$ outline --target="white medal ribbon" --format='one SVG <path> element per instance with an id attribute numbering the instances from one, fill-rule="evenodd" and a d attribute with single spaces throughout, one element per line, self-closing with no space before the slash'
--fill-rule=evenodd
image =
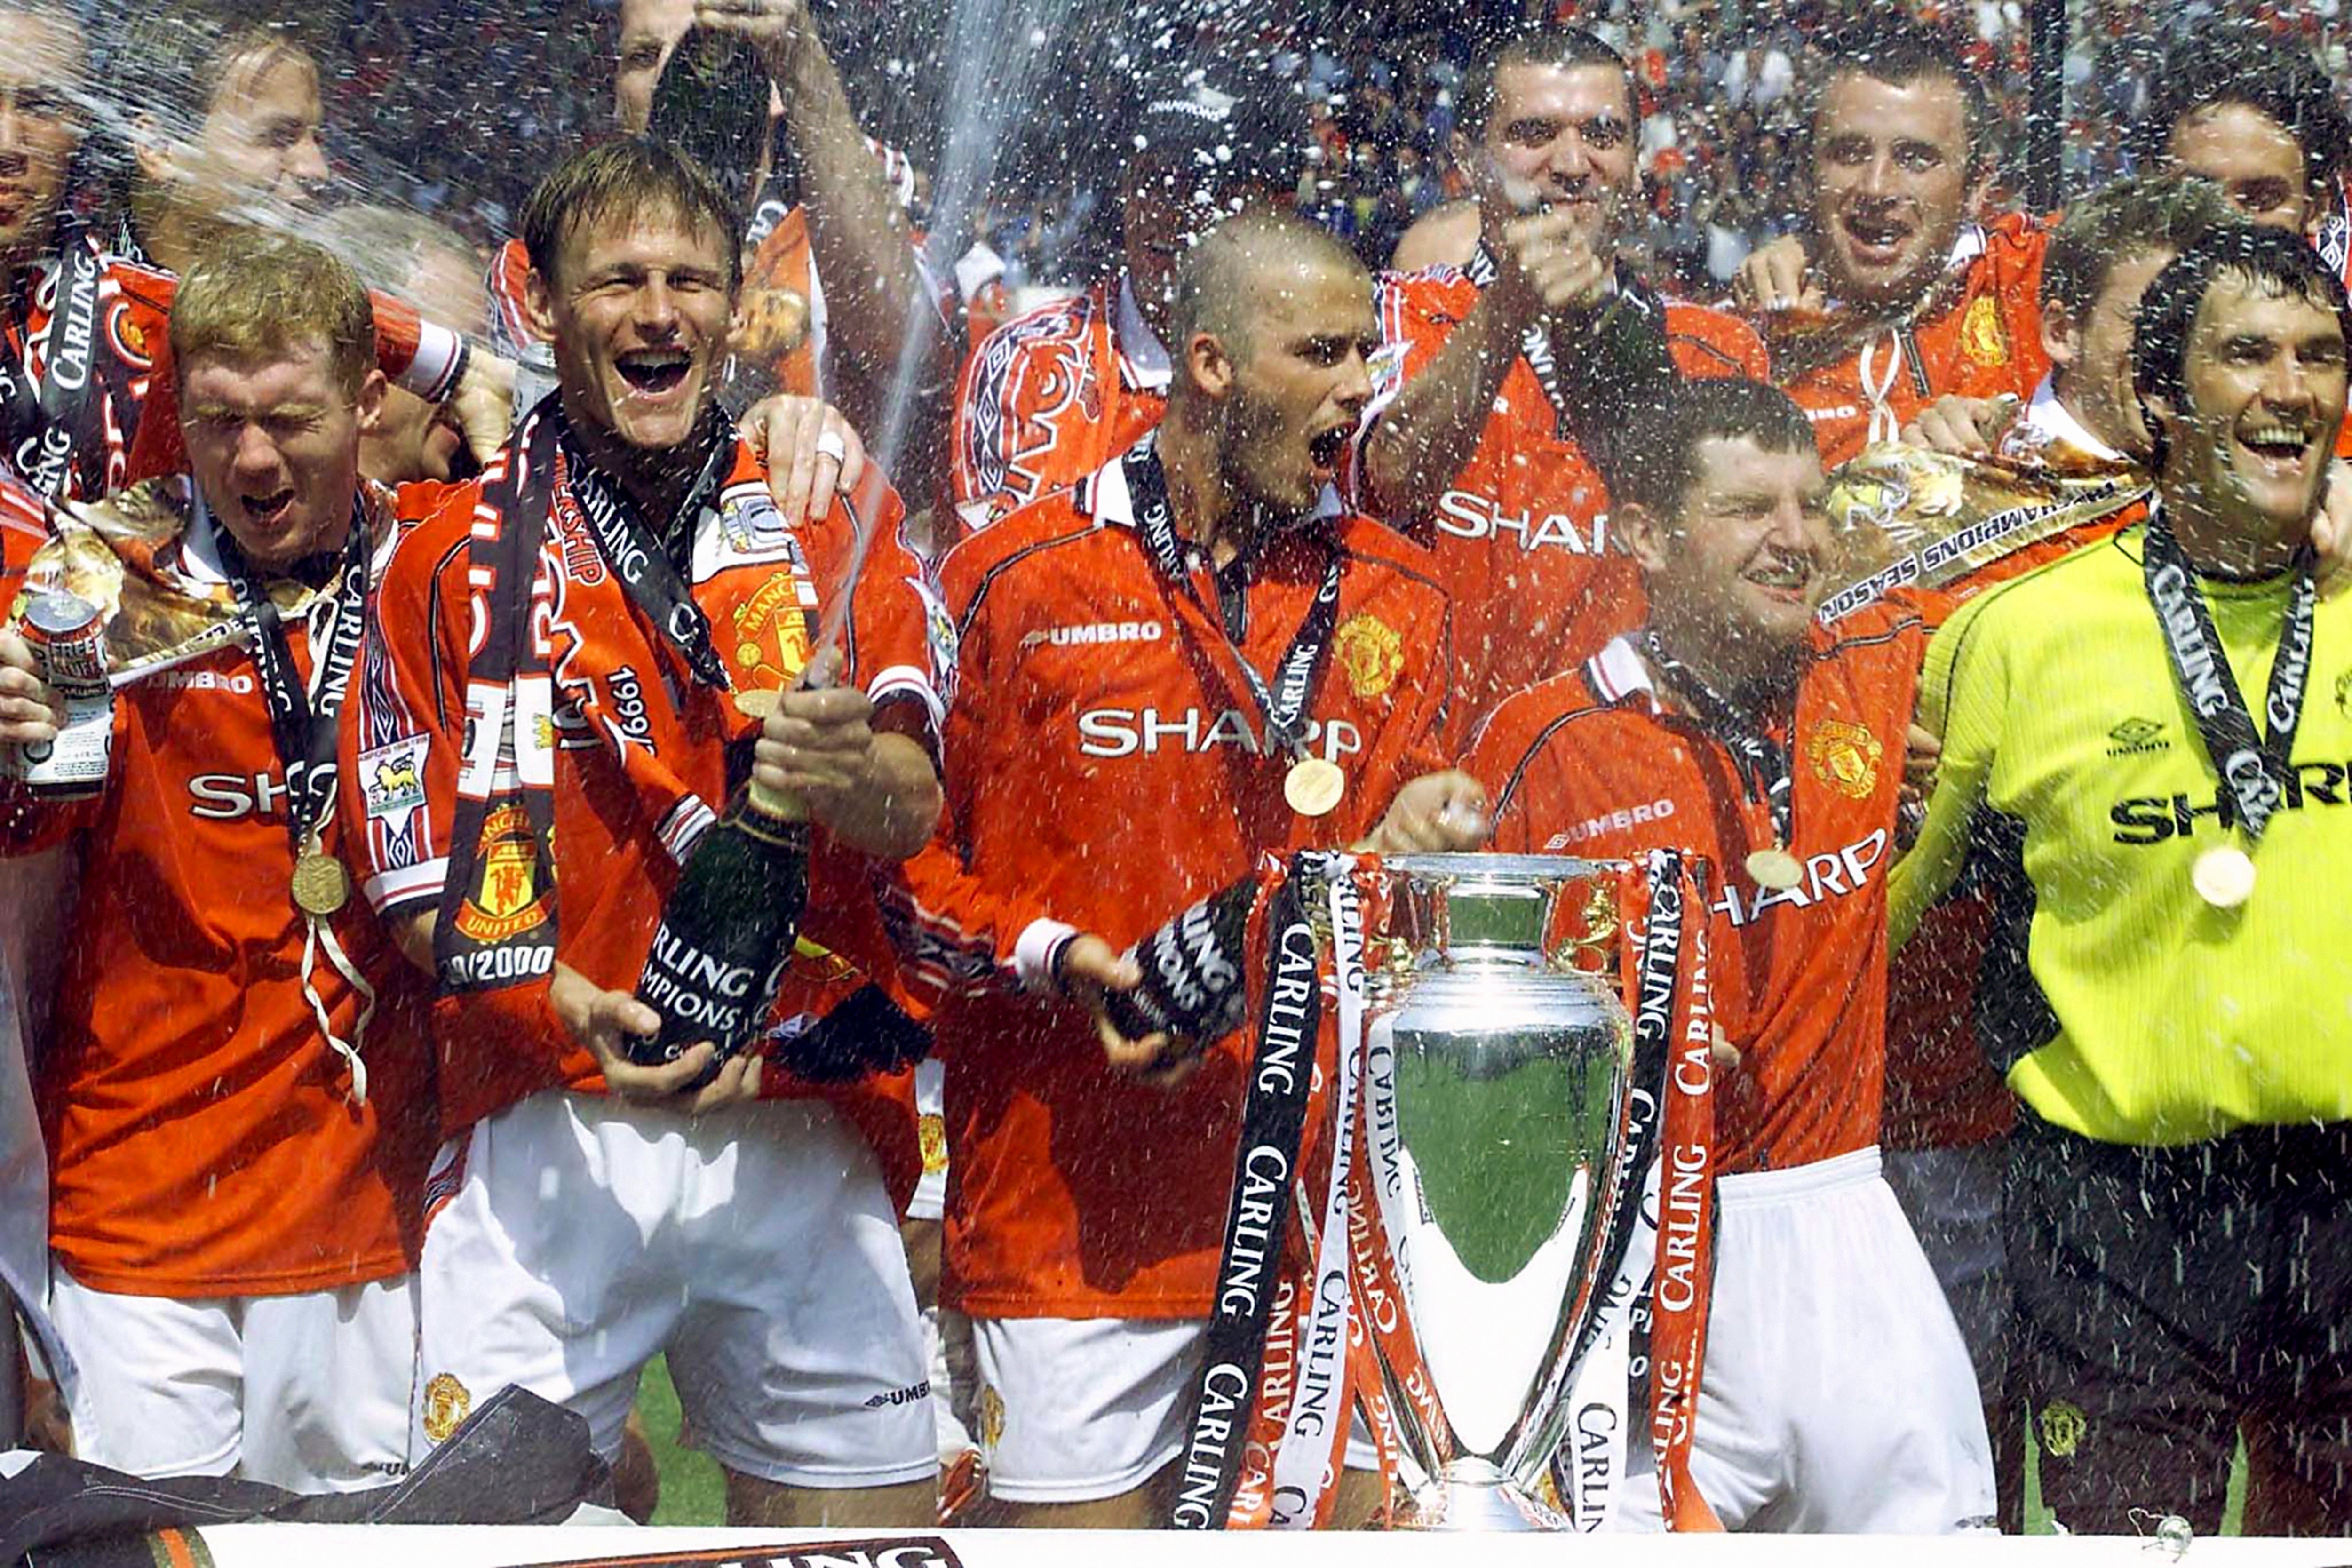
<path id="1" fill-rule="evenodd" d="M 1870 406 L 1867 440 L 1872 443 L 1898 441 L 1900 435 L 1900 422 L 1887 400 L 1903 366 L 1903 350 L 1898 334 L 1891 328 L 1886 331 L 1884 341 L 1888 353 L 1885 375 L 1876 374 L 1873 366 L 1876 349 L 1880 346 L 1877 341 L 1865 342 L 1861 350 L 1858 367 L 1861 388 Z"/>

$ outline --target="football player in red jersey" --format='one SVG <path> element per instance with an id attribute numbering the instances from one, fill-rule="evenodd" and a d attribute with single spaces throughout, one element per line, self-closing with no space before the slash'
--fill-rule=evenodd
<path id="1" fill-rule="evenodd" d="M 1633 79 L 1622 58 L 1591 33 L 1533 27 L 1497 45 L 1465 83 L 1462 154 L 1473 172 L 1481 233 L 1461 267 L 1381 276 L 1379 303 L 1384 355 L 1352 485 L 1363 505 L 1432 549 L 1453 603 L 1462 686 L 1452 721 L 1457 739 L 1508 692 L 1576 663 L 1640 616 L 1638 574 L 1608 542 L 1606 481 L 1626 412 L 1654 399 L 1680 375 L 1762 374 L 1763 347 L 1750 328 L 1726 314 L 1660 297 L 1614 256 L 1635 182 L 1636 119 Z"/>
<path id="2" fill-rule="evenodd" d="M 247 234 L 201 262 L 180 292 L 172 322 L 192 477 L 151 481 L 100 503 L 152 553 L 146 569 L 193 598 L 273 606 L 251 637 L 144 676 L 116 695 L 110 770 L 97 796 L 56 803 L 0 784 L 0 849 L 12 855 L 79 839 L 84 862 L 49 1043 L 37 1069 L 53 1175 L 49 1221 L 56 1319 L 79 1370 L 69 1397 L 74 1440 L 80 1456 L 141 1475 L 236 1474 L 299 1490 L 356 1490 L 401 1474 L 410 1458 L 404 1416 L 414 1367 L 415 1213 L 433 1127 L 420 983 L 358 905 L 334 858 L 352 822 L 335 809 L 333 737 L 372 591 L 397 533 L 389 494 L 361 480 L 357 449 L 384 395 L 368 299 L 351 273 L 314 247 Z M 54 733 L 26 642 L 0 632 L 0 742 Z"/>
<path id="3" fill-rule="evenodd" d="M 1990 1457 L 1968 1355 L 1932 1270 L 1879 1170 L 1886 972 L 1887 883 L 1923 634 L 1915 612 L 1883 605 L 1828 629 L 1814 619 L 1832 552 L 1821 465 L 1804 416 L 1783 393 L 1752 382 L 1687 383 L 1675 402 L 1641 422 L 1618 499 L 1620 527 L 1648 584 L 1648 620 L 1576 668 L 1508 700 L 1484 731 L 1468 767 L 1495 800 L 1496 849 L 1618 858 L 1671 846 L 1703 853 L 1715 867 L 1711 963 L 1724 1071 L 1717 1081 L 1719 1247 L 1691 1472 L 1701 1494 L 1729 1529 L 1923 1532 L 1989 1526 L 1995 1507 Z M 1620 1504 L 1631 1521 L 1656 1526 L 1657 1490 L 1632 1485 Z"/>
<path id="4" fill-rule="evenodd" d="M 2017 214 L 1985 222 L 1975 218 L 1990 178 L 1990 117 L 1981 81 L 1937 35 L 1907 21 L 1869 20 L 1834 39 L 1810 107 L 1807 172 L 1811 214 L 1808 235 L 1761 247 L 1742 267 L 1737 292 L 1758 314 L 1771 351 L 1773 377 L 1812 418 L 1825 465 L 1835 468 L 1872 440 L 1891 440 L 1927 405 L 1945 395 L 2028 396 L 2049 366 L 2039 340 L 2038 297 L 2044 230 Z"/>
<path id="5" fill-rule="evenodd" d="M 412 1416 L 422 1447 L 503 1386 L 523 1385 L 583 1412 L 600 1452 L 615 1456 L 640 1368 L 663 1350 L 699 1440 L 727 1473 L 729 1517 L 739 1523 L 917 1523 L 933 1518 L 936 1451 L 918 1321 L 886 1179 L 916 1164 L 911 1102 L 864 1082 L 816 1095 L 746 1051 L 694 1088 L 714 1055 L 706 1042 L 661 1067 L 631 1061 L 626 1046 L 661 1022 L 633 993 L 683 859 L 745 773 L 812 802 L 808 913 L 772 1023 L 789 1038 L 887 1019 L 895 962 L 866 885 L 870 863 L 921 847 L 939 805 L 931 748 L 939 716 L 918 566 L 896 532 L 904 514 L 886 485 L 801 527 L 785 522 L 714 395 L 738 283 L 740 216 L 712 177 L 667 144 L 624 138 L 565 159 L 523 209 L 530 301 L 552 345 L 559 388 L 478 479 L 447 493 L 393 561 L 344 741 L 345 795 L 364 833 L 365 893 L 442 982 L 434 1018 L 445 1144 L 431 1178 L 420 1267 L 421 1367 Z M 833 594 L 851 595 L 838 687 L 802 687 Z M 504 729 L 516 763 L 507 773 L 470 738 Z M 846 575 L 861 520 L 875 542 L 863 576 Z M 764 725 L 736 697 L 780 691 Z"/>
<path id="6" fill-rule="evenodd" d="M 1244 1069 L 1238 1037 L 1197 1041 L 1105 1039 L 1084 1010 L 1053 994 L 1137 981 L 1109 957 L 1188 905 L 1250 875 L 1261 853 L 1371 839 L 1375 848 L 1470 847 L 1485 831 L 1475 787 L 1444 767 L 1437 732 L 1455 679 L 1444 599 L 1423 551 L 1340 502 L 1331 481 L 1370 387 L 1365 359 L 1375 343 L 1370 278 L 1344 245 L 1298 218 L 1247 212 L 1216 227 L 1181 263 L 1171 316 L 1177 369 L 1165 423 L 1077 487 L 1044 497 L 959 544 L 942 565 L 942 593 L 960 629 L 959 683 L 947 732 L 943 828 L 894 900 L 911 931 L 912 973 L 949 995 L 937 1017 L 955 1173 L 948 1199 L 946 1301 L 972 1319 L 982 1385 L 977 1404 L 992 1496 L 1023 1524 L 1135 1526 L 1166 1521 L 1210 1302 Z M 1312 800 L 1285 787 L 1301 771 L 1338 778 L 1339 796 Z"/>

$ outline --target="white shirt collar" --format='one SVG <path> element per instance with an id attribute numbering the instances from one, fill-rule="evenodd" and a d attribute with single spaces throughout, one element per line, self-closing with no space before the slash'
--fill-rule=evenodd
<path id="1" fill-rule="evenodd" d="M 1171 379 L 1171 363 L 1168 350 L 1146 321 L 1134 296 L 1131 279 L 1122 273 L 1118 292 L 1115 326 L 1115 342 L 1129 380 L 1141 390 L 1164 391 Z"/>
<path id="2" fill-rule="evenodd" d="M 2121 463 L 2129 459 L 2087 429 L 2055 396 L 2054 374 L 2046 374 L 2035 390 L 2024 415 L 2024 427 L 2035 447 L 2061 444 L 2097 460 Z"/>
<path id="3" fill-rule="evenodd" d="M 1647 664 L 1636 650 L 1633 634 L 1623 634 L 1614 638 L 1589 661 L 1586 671 L 1596 691 L 1605 701 L 1615 703 L 1637 692 L 1648 695 L 1654 709 L 1657 704 L 1656 693 Z"/>
<path id="4" fill-rule="evenodd" d="M 1112 525 L 1132 528 L 1135 523 L 1133 499 L 1124 473 L 1125 453 L 1095 472 L 1090 486 L 1090 516 L 1097 526 Z M 1339 516 L 1346 510 L 1335 486 L 1326 484 L 1309 521 L 1320 521 Z M 1149 433 L 1138 446 L 1151 444 L 1154 436 Z"/>

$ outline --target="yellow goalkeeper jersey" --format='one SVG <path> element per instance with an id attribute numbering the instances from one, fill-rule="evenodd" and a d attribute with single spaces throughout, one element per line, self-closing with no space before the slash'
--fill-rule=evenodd
<path id="1" fill-rule="evenodd" d="M 2352 595 L 2319 605 L 2312 664 L 2284 799 L 2256 846 L 2236 826 L 2234 805 L 2207 756 L 2143 584 L 2142 529 L 2136 527 L 1973 600 L 1931 642 L 1919 721 L 1944 736 L 1939 778 L 1920 839 L 1891 877 L 1891 939 L 1899 945 L 1963 868 L 1990 880 L 2003 918 L 1979 993 L 1979 1033 L 2014 1091 L 2042 1118 L 2101 1142 L 2175 1146 L 2246 1125 L 2344 1120 L 2352 1109 Z M 2238 685 L 2259 727 L 2293 578 L 2245 583 L 2200 582 Z M 2233 842 L 2250 850 L 2259 875 L 2251 900 L 2231 910 L 2207 905 L 2190 881 L 2199 854 Z"/>

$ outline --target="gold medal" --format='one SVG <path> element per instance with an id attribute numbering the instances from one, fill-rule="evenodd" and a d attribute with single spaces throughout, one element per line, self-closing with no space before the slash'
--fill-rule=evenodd
<path id="1" fill-rule="evenodd" d="M 1346 782 L 1342 770 L 1328 760 L 1308 757 L 1297 760 L 1285 775 L 1284 791 L 1286 801 L 1297 815 L 1312 818 L 1326 816 L 1339 805 L 1345 795 Z"/>
<path id="2" fill-rule="evenodd" d="M 781 700 L 782 692 L 765 689 L 737 690 L 733 695 L 733 703 L 740 715 L 763 722 L 776 711 Z"/>
<path id="3" fill-rule="evenodd" d="M 2206 850 L 2198 856 L 2192 869 L 2192 884 L 2200 898 L 2218 910 L 2235 909 L 2248 900 L 2256 882 L 2256 869 L 2250 857 L 2241 848 L 2233 845 Z"/>
<path id="4" fill-rule="evenodd" d="M 301 911 L 324 920 L 341 911 L 349 900 L 351 889 L 346 869 L 337 858 L 314 849 L 298 858 L 290 881 L 293 901 Z"/>
<path id="5" fill-rule="evenodd" d="M 1800 886 L 1803 876 L 1802 864 L 1796 856 L 1778 845 L 1748 854 L 1744 863 L 1748 875 L 1759 887 L 1778 890 L 1788 890 Z"/>

